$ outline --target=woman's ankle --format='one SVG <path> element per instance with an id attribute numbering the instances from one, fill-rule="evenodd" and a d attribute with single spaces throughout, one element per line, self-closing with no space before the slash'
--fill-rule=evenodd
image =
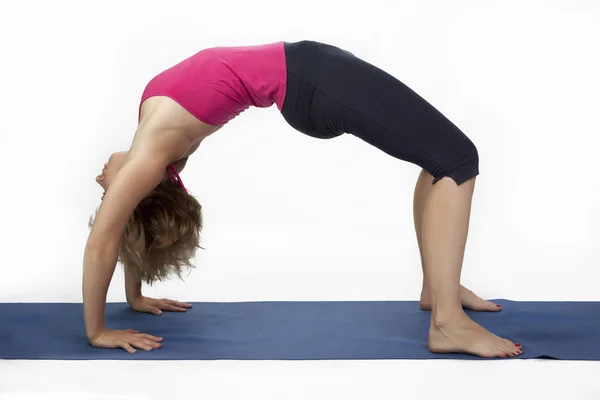
<path id="1" fill-rule="evenodd" d="M 451 306 L 453 307 L 434 307 L 432 310 L 431 324 L 435 325 L 436 327 L 441 328 L 445 326 L 455 324 L 459 322 L 465 318 L 468 318 L 464 311 L 462 307 L 459 302 L 459 307 Z"/>

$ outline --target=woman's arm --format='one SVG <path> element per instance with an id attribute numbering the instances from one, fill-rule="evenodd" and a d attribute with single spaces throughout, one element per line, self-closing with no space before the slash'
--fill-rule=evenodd
<path id="1" fill-rule="evenodd" d="M 130 216 L 137 205 L 150 191 L 160 183 L 167 164 L 160 157 L 155 158 L 146 153 L 136 156 L 132 156 L 115 177 L 105 194 L 87 242 L 84 257 L 83 288 L 84 317 L 87 335 L 91 342 L 104 330 L 104 311 L 107 291 L 117 262 L 119 244 L 125 227 Z"/>
<path id="2" fill-rule="evenodd" d="M 83 287 L 84 319 L 87 337 L 93 345 L 105 330 L 104 321 L 104 312 L 107 292 L 117 261 L 119 244 L 126 225 L 135 208 L 142 199 L 160 183 L 167 165 L 173 160 L 177 160 L 188 151 L 192 143 L 186 134 L 174 132 L 163 132 L 159 134 L 142 133 L 138 132 L 127 157 L 125 164 L 115 177 L 105 194 L 86 244 L 84 256 Z M 116 347 L 125 347 L 118 343 Z M 105 343 L 103 347 L 108 347 Z"/>

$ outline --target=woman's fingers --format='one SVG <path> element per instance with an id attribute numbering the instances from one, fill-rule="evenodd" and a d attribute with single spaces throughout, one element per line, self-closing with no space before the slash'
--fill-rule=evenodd
<path id="1" fill-rule="evenodd" d="M 167 304 L 163 304 L 159 307 L 161 307 L 161 310 L 167 311 L 178 312 L 186 312 L 187 310 L 186 308 L 178 307 L 173 305 Z"/>
<path id="2" fill-rule="evenodd" d="M 117 333 L 120 337 L 113 347 L 120 347 L 130 353 L 136 353 L 136 348 L 148 351 L 162 347 L 162 338 L 147 334 L 131 329 L 126 329 Z M 113 331 L 118 332 L 120 331 Z"/>
<path id="3" fill-rule="evenodd" d="M 158 342 L 153 341 L 148 339 L 142 338 L 141 340 L 140 338 L 140 343 L 151 347 L 152 348 L 158 348 L 162 347 L 162 344 Z"/>
<path id="4" fill-rule="evenodd" d="M 170 300 L 169 303 L 170 304 L 178 307 L 185 308 L 187 309 L 192 308 L 192 304 L 183 302 L 174 301 Z"/>
<path id="5" fill-rule="evenodd" d="M 150 313 L 156 315 L 161 315 L 162 313 L 160 309 L 161 304 L 159 303 L 161 302 L 154 302 L 150 303 L 146 303 L 136 308 L 136 311 Z"/>
<path id="6" fill-rule="evenodd" d="M 146 351 L 150 351 L 154 349 L 162 347 L 162 344 L 156 341 L 146 338 L 144 334 L 133 334 L 135 335 L 128 336 L 125 341 L 119 346 L 131 353 L 135 353 L 135 348 L 141 349 Z"/>
<path id="7" fill-rule="evenodd" d="M 94 347 L 111 348 L 121 348 L 125 350 L 129 353 L 136 353 L 136 348 L 148 351 L 162 347 L 162 343 L 163 338 L 143 333 L 133 329 L 115 330 L 109 330 L 105 329 L 97 338 L 90 342 Z"/>
<path id="8" fill-rule="evenodd" d="M 162 306 L 169 307 L 167 308 L 160 308 L 164 310 L 174 311 L 178 311 L 180 312 L 185 311 L 190 308 L 192 308 L 192 305 L 188 303 L 175 301 L 173 300 L 166 299 L 162 299 L 159 301 Z"/>
<path id="9" fill-rule="evenodd" d="M 162 314 L 161 309 L 159 304 L 158 307 L 148 306 L 147 308 L 147 312 L 151 313 L 155 315 L 160 315 Z"/>
<path id="10" fill-rule="evenodd" d="M 130 344 L 138 348 L 148 351 L 150 351 L 154 349 L 163 346 L 159 343 L 153 342 L 149 340 L 141 338 L 136 338 L 130 342 Z"/>
<path id="11" fill-rule="evenodd" d="M 180 312 L 184 312 L 193 307 L 188 303 L 175 301 L 168 299 L 159 299 L 144 298 L 144 301 L 137 303 L 134 307 L 135 311 L 150 313 L 156 315 L 161 315 L 163 311 Z"/>
<path id="12" fill-rule="evenodd" d="M 156 342 L 161 342 L 164 340 L 162 339 L 164 338 L 155 336 L 148 334 L 141 334 L 142 337 L 149 340 Z"/>
<path id="13" fill-rule="evenodd" d="M 135 353 L 136 351 L 129 343 L 125 342 L 119 346 L 125 350 L 130 353 Z"/>

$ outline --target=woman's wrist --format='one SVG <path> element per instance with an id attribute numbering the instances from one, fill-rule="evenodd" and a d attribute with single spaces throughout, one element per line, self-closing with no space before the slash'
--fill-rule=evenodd
<path id="1" fill-rule="evenodd" d="M 89 242 L 85 250 L 84 257 L 83 280 L 83 306 L 85 330 L 87 338 L 92 341 L 99 337 L 105 329 L 105 316 L 106 296 L 116 262 L 116 257 L 110 253 L 117 253 L 107 245 L 103 246 L 95 246 Z"/>
<path id="2" fill-rule="evenodd" d="M 89 342 L 92 343 L 100 336 L 105 329 L 103 326 L 102 328 L 98 328 L 87 330 L 86 331 L 86 335 L 88 339 Z"/>
<path id="3" fill-rule="evenodd" d="M 140 293 L 139 295 L 131 296 L 128 295 L 127 298 L 127 302 L 130 306 L 134 304 L 137 301 L 143 298 L 143 295 Z"/>
<path id="4" fill-rule="evenodd" d="M 142 293 L 141 288 L 142 287 L 141 280 L 134 274 L 126 268 L 124 269 L 125 275 L 125 290 L 127 303 L 131 305 L 134 301 L 142 297 Z"/>

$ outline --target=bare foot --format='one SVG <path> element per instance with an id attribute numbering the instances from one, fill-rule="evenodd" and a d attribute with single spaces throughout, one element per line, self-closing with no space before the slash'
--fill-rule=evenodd
<path id="1" fill-rule="evenodd" d="M 437 353 L 466 353 L 487 358 L 494 358 L 498 357 L 503 358 L 517 356 L 523 353 L 520 345 L 516 345 L 510 341 L 499 337 L 490 332 L 464 315 L 461 317 L 446 323 L 431 323 L 428 342 L 430 351 Z"/>
<path id="2" fill-rule="evenodd" d="M 490 301 L 484 300 L 468 289 L 461 285 L 460 292 L 461 303 L 464 308 L 476 311 L 483 311 L 494 312 L 501 311 L 501 306 Z M 423 289 L 420 301 L 420 308 L 423 310 L 430 311 L 432 306 L 430 294 L 427 289 Z"/>

